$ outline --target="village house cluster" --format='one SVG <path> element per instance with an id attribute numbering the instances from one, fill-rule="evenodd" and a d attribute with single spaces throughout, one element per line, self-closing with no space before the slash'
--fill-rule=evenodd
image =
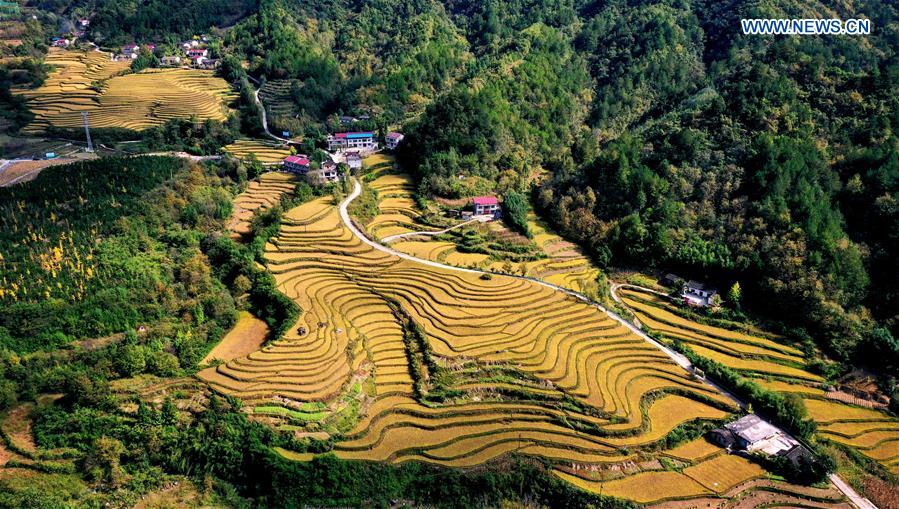
<path id="1" fill-rule="evenodd" d="M 198 35 L 189 40 L 183 41 L 177 46 L 177 54 L 165 55 L 160 58 L 161 66 L 182 67 L 187 66 L 204 69 L 215 69 L 219 63 L 217 59 L 211 58 L 210 51 L 208 46 L 209 40 L 206 35 Z M 144 49 L 154 53 L 157 47 L 153 44 L 127 44 L 121 48 L 121 52 L 113 56 L 113 60 L 133 60 L 138 58 Z"/>
<path id="2" fill-rule="evenodd" d="M 321 163 L 318 169 L 314 169 L 311 161 L 308 155 L 302 154 L 287 156 L 282 163 L 282 170 L 288 172 L 306 177 L 309 183 L 315 185 L 322 185 L 338 181 L 340 177 L 337 163 L 329 160 Z"/>
<path id="3" fill-rule="evenodd" d="M 308 155 L 302 154 L 292 155 L 283 159 L 281 166 L 282 171 L 305 176 L 311 184 L 320 185 L 335 182 L 341 179 L 341 174 L 338 165 L 335 161 L 342 161 L 351 172 L 360 172 L 363 168 L 363 160 L 365 156 L 377 150 L 379 146 L 374 132 L 340 132 L 327 136 L 327 149 L 333 156 L 333 160 L 326 161 L 316 168 Z M 385 146 L 391 150 L 395 150 L 404 137 L 400 132 L 390 132 L 385 137 Z"/>
<path id="4" fill-rule="evenodd" d="M 327 136 L 327 142 L 329 152 L 344 152 L 350 150 L 354 150 L 364 152 L 372 152 L 377 150 L 378 144 L 375 140 L 374 132 L 342 132 Z"/>
<path id="5" fill-rule="evenodd" d="M 85 37 L 85 31 L 90 24 L 90 20 L 82 18 L 75 23 L 73 30 L 64 32 L 59 36 L 52 37 L 51 42 L 51 46 L 61 48 L 68 48 L 79 39 Z"/>

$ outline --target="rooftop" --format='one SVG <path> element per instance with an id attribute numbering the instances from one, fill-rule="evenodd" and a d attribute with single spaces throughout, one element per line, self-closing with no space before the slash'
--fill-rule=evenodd
<path id="1" fill-rule="evenodd" d="M 707 291 L 713 293 L 717 291 L 716 288 L 694 280 L 690 280 L 685 284 L 689 289 L 702 290 Z"/>
<path id="2" fill-rule="evenodd" d="M 339 139 L 345 138 L 349 139 L 368 138 L 373 137 L 373 132 L 344 132 L 342 133 L 336 133 L 334 136 Z"/>
<path id="3" fill-rule="evenodd" d="M 391 132 L 386 135 L 386 137 L 389 139 L 393 139 L 402 138 L 404 134 L 396 132 Z"/>
<path id="4" fill-rule="evenodd" d="M 497 205 L 498 201 L 496 197 L 492 196 L 480 196 L 472 198 L 472 203 L 475 205 Z"/>
<path id="5" fill-rule="evenodd" d="M 739 437 L 745 440 L 751 444 L 772 438 L 781 434 L 780 430 L 763 420 L 755 414 L 749 414 L 724 426 Z"/>
<path id="6" fill-rule="evenodd" d="M 283 161 L 285 163 L 297 164 L 303 166 L 308 166 L 310 163 L 309 159 L 299 156 L 293 155 L 295 156 L 290 156 L 286 157 Z"/>

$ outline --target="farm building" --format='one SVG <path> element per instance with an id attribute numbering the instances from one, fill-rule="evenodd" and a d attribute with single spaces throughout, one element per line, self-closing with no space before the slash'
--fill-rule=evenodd
<path id="1" fill-rule="evenodd" d="M 667 273 L 660 281 L 661 284 L 665 286 L 670 287 L 681 289 L 685 279 L 675 274 L 671 273 Z"/>
<path id="2" fill-rule="evenodd" d="M 303 175 L 307 174 L 309 172 L 310 162 L 308 156 L 300 154 L 301 155 L 294 155 L 286 157 L 283 161 L 282 166 L 283 170 L 286 171 Z"/>
<path id="3" fill-rule="evenodd" d="M 711 440 L 724 447 L 752 452 L 761 451 L 771 455 L 784 454 L 792 450 L 799 445 L 795 440 L 789 437 L 780 430 L 754 414 L 749 414 L 720 428 L 713 430 L 710 434 Z"/>
<path id="4" fill-rule="evenodd" d="M 478 216 L 487 215 L 498 217 L 500 212 L 498 201 L 496 197 L 492 196 L 480 196 L 472 199 L 472 202 L 474 211 L 474 215 Z"/>
<path id="5" fill-rule="evenodd" d="M 691 280 L 686 283 L 683 291 L 682 296 L 686 304 L 693 306 L 707 307 L 711 305 L 712 300 L 717 293 L 717 289 L 700 282 Z"/>
<path id="6" fill-rule="evenodd" d="M 333 135 L 329 135 L 327 140 L 329 151 L 340 151 L 354 149 L 368 151 L 376 149 L 373 132 L 346 132 L 344 133 L 337 133 Z"/>
<path id="7" fill-rule="evenodd" d="M 165 56 L 160 59 L 162 65 L 167 66 L 176 66 L 180 65 L 181 61 L 181 56 Z"/>
<path id="8" fill-rule="evenodd" d="M 346 157 L 346 162 L 351 170 L 362 170 L 362 158 L 361 154 L 357 151 L 353 151 L 351 152 L 347 152 Z"/>
<path id="9" fill-rule="evenodd" d="M 126 58 L 136 59 L 139 55 L 140 51 L 140 46 L 136 44 L 128 44 L 124 46 L 123 45 L 121 54 Z"/>
<path id="10" fill-rule="evenodd" d="M 323 185 L 338 181 L 340 177 L 339 176 L 338 167 L 336 163 L 330 161 L 322 164 L 321 168 L 316 170 L 312 170 L 307 174 L 307 178 L 312 185 Z"/>
<path id="11" fill-rule="evenodd" d="M 395 150 L 399 144 L 404 138 L 403 134 L 396 132 L 391 132 L 386 135 L 386 145 L 387 149 L 391 150 Z"/>

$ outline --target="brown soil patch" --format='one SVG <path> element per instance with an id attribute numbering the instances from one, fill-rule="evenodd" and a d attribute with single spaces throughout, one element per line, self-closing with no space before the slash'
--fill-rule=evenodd
<path id="1" fill-rule="evenodd" d="M 202 363 L 208 363 L 215 359 L 219 359 L 226 362 L 249 354 L 261 348 L 269 333 L 269 329 L 266 323 L 245 311 L 240 313 L 237 323 L 232 330 L 228 332 L 219 344 L 215 346 L 203 360 Z"/>
<path id="2" fill-rule="evenodd" d="M 32 422 L 30 415 L 34 405 L 26 403 L 17 406 L 8 411 L 2 423 L 3 430 L 7 435 L 15 446 L 23 451 L 36 452 L 37 449 L 32 436 L 31 431 Z"/>
<path id="3" fill-rule="evenodd" d="M 838 401 L 858 406 L 875 409 L 886 409 L 887 405 L 883 403 L 860 398 L 852 394 L 841 391 L 826 392 L 825 397 L 829 399 Z"/>
<path id="4" fill-rule="evenodd" d="M 898 487 L 880 479 L 872 476 L 867 476 L 863 484 L 864 490 L 864 495 L 881 509 L 899 509 L 899 487 Z"/>

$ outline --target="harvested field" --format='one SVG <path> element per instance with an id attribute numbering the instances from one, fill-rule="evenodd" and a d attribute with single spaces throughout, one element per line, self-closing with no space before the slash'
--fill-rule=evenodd
<path id="1" fill-rule="evenodd" d="M 684 469 L 683 474 L 693 479 L 708 489 L 717 493 L 722 493 L 742 482 L 764 476 L 765 472 L 761 467 L 740 456 L 729 454 L 724 454 L 694 466 Z"/>
<path id="2" fill-rule="evenodd" d="M 641 503 L 659 502 L 668 499 L 675 499 L 694 498 L 712 493 L 691 478 L 677 472 L 663 471 L 661 472 L 644 472 L 617 480 L 602 482 L 587 481 L 571 475 L 560 472 L 555 472 L 559 477 L 577 486 L 590 492 L 629 499 Z"/>
<path id="3" fill-rule="evenodd" d="M 207 364 L 215 360 L 228 361 L 245 356 L 257 350 L 261 347 L 269 333 L 269 329 L 267 324 L 246 311 L 241 311 L 237 323 L 225 336 L 206 356 L 200 364 Z"/>
<path id="4" fill-rule="evenodd" d="M 52 48 L 45 62 L 55 68 L 40 88 L 14 90 L 26 98 L 28 107 L 37 116 L 25 132 L 39 132 L 49 126 L 65 128 L 80 128 L 82 124 L 82 112 L 89 112 L 91 128 L 113 127 L 140 130 L 162 124 L 170 119 L 195 116 L 199 119 L 225 120 L 228 112 L 227 105 L 237 96 L 228 83 L 214 75 L 212 71 L 188 69 L 149 69 L 136 73 L 126 73 L 131 62 L 112 62 L 108 53 L 69 51 Z"/>
<path id="5" fill-rule="evenodd" d="M 38 451 L 31 433 L 32 424 L 31 413 L 35 405 L 28 403 L 23 403 L 7 411 L 0 422 L 0 428 L 16 449 L 28 453 L 34 453 Z"/>
<path id="6" fill-rule="evenodd" d="M 796 348 L 780 344 L 770 336 L 755 328 L 755 335 L 694 322 L 678 315 L 674 304 L 660 296 L 646 292 L 624 288 L 619 290 L 619 295 L 644 327 L 662 334 L 666 340 L 680 340 L 687 344 L 696 354 L 716 361 L 740 372 L 763 387 L 780 392 L 796 393 L 803 397 L 810 418 L 819 424 L 818 436 L 852 448 L 892 469 L 890 462 L 899 458 L 899 420 L 894 420 L 878 410 L 845 404 L 829 399 L 834 394 L 821 389 L 823 378 L 800 367 L 806 362 Z"/>
<path id="7" fill-rule="evenodd" d="M 245 139 L 240 139 L 222 148 L 225 152 L 241 160 L 248 158 L 252 155 L 256 157 L 258 161 L 264 164 L 273 164 L 282 162 L 283 159 L 290 155 L 290 150 L 286 147 L 275 142 L 265 140 Z"/>
<path id="8" fill-rule="evenodd" d="M 566 295 L 528 281 L 499 276 L 484 281 L 476 274 L 457 273 L 397 258 L 364 244 L 342 225 L 331 197 L 322 197 L 287 212 L 279 235 L 266 246 L 266 262 L 281 291 L 304 309 L 295 330 L 259 350 L 199 374 L 215 390 L 244 399 L 253 406 L 252 415 L 302 427 L 304 421 L 314 421 L 316 431 L 341 432 L 343 438 L 335 443 L 334 452 L 340 458 L 391 462 L 420 461 L 459 467 L 477 465 L 512 451 L 557 460 L 576 459 L 604 465 L 627 460 L 635 450 L 650 449 L 678 424 L 696 419 L 718 419 L 735 408 L 712 389 L 693 380 L 662 353 L 595 308 Z M 408 339 L 413 321 L 428 346 L 419 365 Z M 421 256 L 444 247 L 422 242 L 397 243 Z M 454 396 L 424 405 L 419 398 L 448 390 Z M 383 174 L 382 191 L 397 183 L 391 174 Z M 565 396 L 578 403 L 562 410 L 557 403 Z M 282 455 L 300 460 L 309 458 L 282 450 Z M 347 408 L 358 408 L 353 419 L 345 418 Z M 677 473 L 680 479 L 692 486 L 697 483 Z M 432 374 L 426 379 L 418 375 L 423 369 Z M 490 372 L 503 373 L 493 381 Z M 604 432 L 584 432 L 592 427 Z"/>
<path id="9" fill-rule="evenodd" d="M 699 508 L 732 509 L 754 509 L 762 507 L 797 507 L 821 509 L 850 509 L 854 507 L 843 499 L 842 494 L 832 487 L 826 488 L 814 488 L 765 479 L 757 479 L 744 482 L 714 498 L 709 497 L 667 501 L 650 505 L 650 509 L 695 509 Z"/>
<path id="10" fill-rule="evenodd" d="M 76 158 L 60 158 L 55 159 L 32 161 L 26 161 L 11 163 L 0 169 L 0 187 L 26 182 L 32 180 L 37 177 L 42 169 L 52 166 L 66 164 L 80 160 Z"/>
<path id="11" fill-rule="evenodd" d="M 265 210 L 279 203 L 282 197 L 286 194 L 292 193 L 296 184 L 296 178 L 288 173 L 271 172 L 263 174 L 255 181 L 250 182 L 248 186 L 234 201 L 234 209 L 228 224 L 228 229 L 237 236 L 249 234 L 252 217 L 259 210 Z"/>

